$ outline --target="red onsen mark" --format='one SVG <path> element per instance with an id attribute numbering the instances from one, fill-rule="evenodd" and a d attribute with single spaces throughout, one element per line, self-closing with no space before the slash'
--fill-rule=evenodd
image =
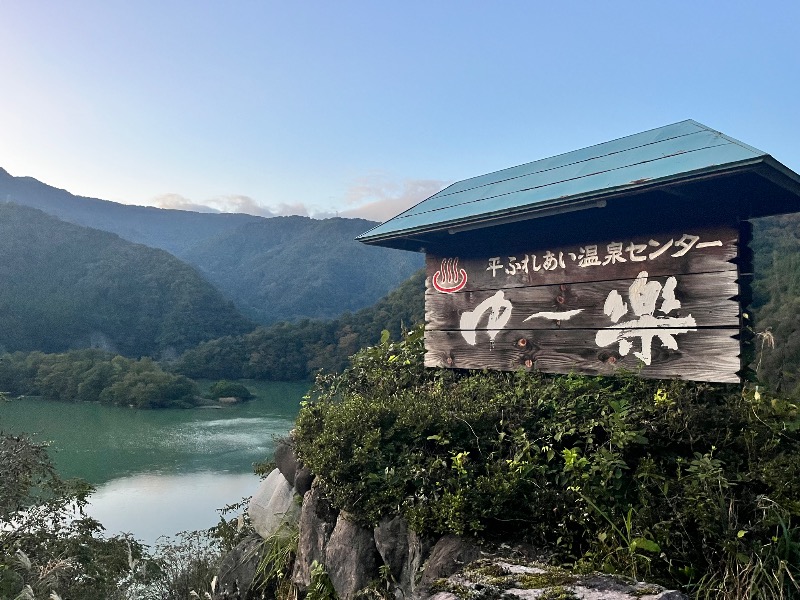
<path id="1" fill-rule="evenodd" d="M 458 268 L 458 257 L 454 258 L 447 258 L 442 261 L 440 270 L 436 271 L 433 276 L 432 281 L 433 287 L 438 291 L 442 293 L 453 293 L 465 288 L 467 281 L 467 274 L 465 270 Z"/>

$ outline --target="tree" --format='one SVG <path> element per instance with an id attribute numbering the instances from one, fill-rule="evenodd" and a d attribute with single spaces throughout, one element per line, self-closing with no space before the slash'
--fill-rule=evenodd
<path id="1" fill-rule="evenodd" d="M 8 435 L 0 432 L 0 471 L 4 474 L 0 481 L 0 598 L 35 598 L 58 597 L 78 600 L 104 598 L 112 600 L 123 597 L 126 587 L 133 583 L 133 568 L 143 555 L 143 548 L 138 542 L 126 536 L 102 537 L 102 524 L 84 514 L 84 508 L 92 488 L 86 481 L 61 479 L 55 470 L 44 444 L 38 444 L 23 436 Z"/>

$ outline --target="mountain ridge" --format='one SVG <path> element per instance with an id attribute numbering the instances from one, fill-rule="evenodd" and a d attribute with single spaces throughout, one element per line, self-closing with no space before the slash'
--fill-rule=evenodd
<path id="1" fill-rule="evenodd" d="M 363 245 L 353 239 L 376 224 L 372 221 L 345 218 L 317 219 L 301 216 L 267 218 L 237 213 L 207 213 L 137 206 L 75 195 L 30 177 L 15 177 L 0 167 L 0 199 L 36 208 L 70 223 L 114 233 L 129 241 L 165 250 L 191 265 L 215 286 L 247 316 L 263 324 L 305 318 L 330 318 L 369 306 L 384 296 L 423 265 L 422 255 Z M 385 264 L 384 269 L 365 269 L 353 277 L 348 274 L 356 265 Z"/>
<path id="2" fill-rule="evenodd" d="M 5 202 L 0 205 L 0 345 L 5 350 L 58 352 L 74 348 L 99 347 L 129 356 L 161 356 L 179 353 L 203 341 L 251 330 L 255 324 L 242 316 L 229 301 L 193 268 L 166 251 L 127 241 L 118 235 L 65 222 L 34 208 Z"/>

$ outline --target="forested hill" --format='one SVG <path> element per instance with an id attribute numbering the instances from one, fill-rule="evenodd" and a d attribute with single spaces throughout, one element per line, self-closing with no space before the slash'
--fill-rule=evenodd
<path id="1" fill-rule="evenodd" d="M 329 318 L 370 306 L 406 279 L 424 263 L 420 254 L 367 246 L 354 241 L 355 236 L 373 227 L 375 222 L 357 219 L 312 219 L 305 217 L 281 217 L 265 218 L 241 214 L 216 214 L 133 206 L 77 196 L 29 177 L 13 177 L 0 167 L 0 200 L 38 208 L 65 221 L 115 233 L 127 240 L 166 250 L 197 268 L 249 317 L 264 323 L 301 318 Z"/>
<path id="2" fill-rule="evenodd" d="M 330 373 L 340 371 L 348 364 L 350 356 L 360 349 L 378 343 L 384 330 L 395 340 L 400 339 L 402 329 L 412 327 L 424 321 L 424 306 L 425 272 L 420 270 L 375 305 L 333 320 L 305 320 L 295 323 L 278 323 L 268 327 L 261 327 L 246 335 L 226 337 L 204 343 L 186 352 L 172 367 L 180 373 L 194 378 L 285 380 L 311 379 L 320 368 Z"/>
<path id="3" fill-rule="evenodd" d="M 51 352 L 90 346 L 101 347 L 131 356 L 148 355 L 158 356 L 178 353 L 205 340 L 249 331 L 254 325 L 191 267 L 164 251 L 125 241 L 116 235 L 63 222 L 40 211 L 10 203 L 0 203 L 0 350 L 36 350 Z"/>
<path id="4" fill-rule="evenodd" d="M 234 300 L 246 315 L 264 324 L 302 319 L 329 319 L 370 306 L 394 289 L 424 264 L 422 254 L 369 246 L 355 241 L 355 237 L 375 225 L 372 221 L 338 218 L 319 220 L 294 216 L 271 218 L 248 224 L 204 242 L 182 256 Z"/>

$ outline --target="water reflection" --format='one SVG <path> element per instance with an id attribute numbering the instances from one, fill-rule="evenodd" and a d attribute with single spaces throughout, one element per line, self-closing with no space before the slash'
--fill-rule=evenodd
<path id="1" fill-rule="evenodd" d="M 117 479 L 100 486 L 93 495 L 87 513 L 104 524 L 108 535 L 126 532 L 133 533 L 136 538 L 152 546 L 160 535 L 173 535 L 178 532 L 209 528 L 218 522 L 217 509 L 253 494 L 260 482 L 254 474 L 207 472 L 171 475 L 147 473 Z"/>
<path id="2" fill-rule="evenodd" d="M 258 485 L 258 478 L 252 474 L 252 464 L 271 458 L 275 438 L 286 434 L 292 427 L 302 398 L 308 388 L 307 383 L 247 383 L 257 396 L 253 401 L 216 410 L 207 409 L 146 411 L 88 403 L 63 403 L 32 399 L 0 403 L 0 430 L 31 435 L 38 442 L 51 441 L 50 452 L 62 477 L 82 477 L 97 487 L 89 512 L 112 533 L 127 531 L 151 544 L 158 535 L 209 527 L 218 521 L 217 509 L 252 494 Z"/>

